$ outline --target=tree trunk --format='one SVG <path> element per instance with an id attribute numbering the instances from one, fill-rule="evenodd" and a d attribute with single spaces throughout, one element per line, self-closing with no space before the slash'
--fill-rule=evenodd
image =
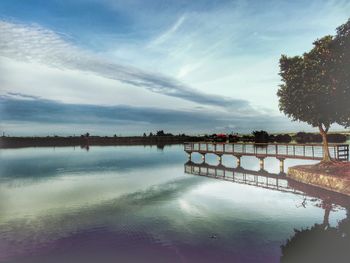
<path id="1" fill-rule="evenodd" d="M 323 226 L 324 228 L 328 228 L 329 226 L 329 216 L 332 209 L 332 205 L 327 203 L 325 203 L 323 202 L 322 206 L 324 209 L 324 213 Z"/>
<path id="2" fill-rule="evenodd" d="M 329 152 L 328 143 L 327 134 L 328 128 L 324 129 L 323 128 L 321 124 L 319 126 L 319 130 L 322 137 L 323 143 L 323 158 L 322 162 L 330 162 L 331 160 L 330 154 Z"/>

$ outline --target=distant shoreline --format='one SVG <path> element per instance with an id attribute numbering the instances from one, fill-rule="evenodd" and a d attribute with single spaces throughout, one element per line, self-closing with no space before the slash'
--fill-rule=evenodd
<path id="1" fill-rule="evenodd" d="M 187 141 L 198 141 L 203 140 L 203 137 L 193 136 L 138 136 L 116 137 L 103 137 L 97 136 L 85 137 L 61 137 L 55 136 L 53 137 L 0 137 L 0 149 L 14 148 L 37 147 L 53 147 L 76 146 L 80 146 L 84 147 L 89 146 L 114 146 L 139 145 L 156 145 L 160 146 L 178 144 L 182 144 Z"/>
<path id="2" fill-rule="evenodd" d="M 85 147 L 90 146 L 113 146 L 144 145 L 156 145 L 160 146 L 178 144 L 182 144 L 186 142 L 211 141 L 222 142 L 226 141 L 235 142 L 268 143 L 278 142 L 281 143 L 289 143 L 294 142 L 296 133 L 291 135 L 293 136 L 286 141 L 282 140 L 277 140 L 279 135 L 278 134 L 275 138 L 273 134 L 266 138 L 255 138 L 251 135 L 235 135 L 232 137 L 229 136 L 225 137 L 224 141 L 216 140 L 220 137 L 204 136 L 174 135 L 164 134 L 166 135 L 136 136 L 89 136 L 85 135 L 77 136 L 56 136 L 36 137 L 32 136 L 20 137 L 4 136 L 0 137 L 0 149 L 13 148 L 38 147 L 54 147 L 77 146 Z M 348 143 L 346 137 L 345 137 L 338 141 L 337 140 L 333 141 L 329 138 L 329 143 Z M 318 141 L 302 141 L 298 143 L 322 143 L 322 140 Z M 309 137 L 310 132 L 304 134 Z M 339 136 L 339 134 L 334 133 L 333 135 Z M 338 139 L 333 136 L 333 140 Z M 270 140 L 272 135 L 273 140 Z"/>

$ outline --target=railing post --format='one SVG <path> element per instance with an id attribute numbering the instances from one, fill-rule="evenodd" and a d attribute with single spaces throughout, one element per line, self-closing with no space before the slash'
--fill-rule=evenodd
<path id="1" fill-rule="evenodd" d="M 236 163 L 237 168 L 241 166 L 241 156 L 237 155 L 238 156 L 235 156 L 237 160 L 237 165 Z"/>
<path id="2" fill-rule="evenodd" d="M 222 155 L 218 155 L 218 159 L 220 166 L 222 163 Z"/>
<path id="3" fill-rule="evenodd" d="M 260 157 L 259 160 L 259 162 L 260 170 L 264 170 L 264 157 Z"/>
<path id="4" fill-rule="evenodd" d="M 286 159 L 282 158 L 279 158 L 280 164 L 280 173 L 284 173 L 284 160 Z"/>

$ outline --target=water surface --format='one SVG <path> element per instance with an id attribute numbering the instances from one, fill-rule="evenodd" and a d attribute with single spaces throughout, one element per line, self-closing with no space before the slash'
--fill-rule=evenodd
<path id="1" fill-rule="evenodd" d="M 0 151 L 0 262 L 206 262 L 279 262 L 282 255 L 281 246 L 295 234 L 294 229 L 306 229 L 318 224 L 322 225 L 325 220 L 324 200 L 313 195 L 288 193 L 184 173 L 184 166 L 188 159 L 181 146 L 172 146 L 161 149 L 156 147 L 128 146 L 124 147 L 91 147 L 89 151 L 75 147 L 7 149 Z M 347 217 L 347 210 L 341 205 L 329 201 L 331 205 L 328 221 L 330 227 L 335 227 Z M 242 167 L 252 170 L 259 170 L 258 160 L 253 157 L 243 157 Z M 266 158 L 265 169 L 272 173 L 279 173 L 279 162 L 273 158 Z M 223 165 L 234 168 L 235 160 L 231 157 L 224 156 Z M 286 160 L 286 166 L 311 162 Z M 216 165 L 218 160 L 209 155 L 206 162 Z M 199 156 L 193 155 L 193 161 L 200 162 Z"/>

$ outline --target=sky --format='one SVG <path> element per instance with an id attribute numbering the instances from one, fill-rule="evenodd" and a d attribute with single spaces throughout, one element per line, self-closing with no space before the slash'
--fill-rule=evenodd
<path id="1" fill-rule="evenodd" d="M 312 128 L 304 123 L 293 122 L 279 112 L 277 92 L 280 82 L 278 61 L 282 53 L 290 56 L 299 55 L 311 49 L 313 41 L 326 35 L 335 34 L 336 28 L 350 19 L 350 2 L 346 0 L 277 1 L 229 0 L 175 0 L 73 0 L 0 0 L 0 132 L 10 135 L 73 135 L 87 132 L 97 135 L 140 135 L 158 130 L 175 133 L 198 134 L 220 132 L 230 132 L 249 133 L 254 130 L 267 130 L 272 132 L 307 131 Z"/>

